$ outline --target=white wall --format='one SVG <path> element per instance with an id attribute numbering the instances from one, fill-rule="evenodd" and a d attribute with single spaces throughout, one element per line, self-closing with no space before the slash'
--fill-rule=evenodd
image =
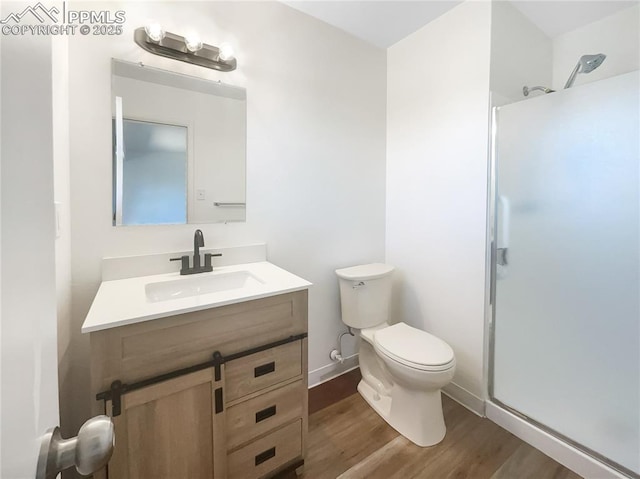
<path id="1" fill-rule="evenodd" d="M 490 84 L 494 106 L 524 100 L 523 87 L 543 86 L 551 87 L 552 81 L 552 40 L 536 26 L 510 2 L 504 1 L 499 1 L 492 4 L 491 45 L 491 75 Z M 528 98 L 542 94 L 538 90 Z"/>
<path id="2" fill-rule="evenodd" d="M 73 318 L 74 380 L 73 390 L 77 424 L 89 413 L 88 339 L 80 334 L 80 328 L 100 281 L 100 262 L 103 257 L 190 250 L 195 226 L 111 227 L 111 151 L 110 58 L 115 57 L 238 85 L 247 88 L 247 223 L 222 225 L 201 225 L 208 246 L 267 241 L 269 260 L 314 283 L 310 293 L 310 370 L 330 364 L 329 354 L 343 325 L 340 320 L 338 289 L 334 268 L 384 259 L 385 189 L 385 52 L 277 2 L 89 3 L 84 8 L 126 10 L 125 34 L 116 37 L 76 36 L 70 38 L 71 225 L 72 243 Z M 190 26 L 200 31 L 206 43 L 232 42 L 237 52 L 238 69 L 230 73 L 222 73 L 154 56 L 141 50 L 132 40 L 132 31 L 150 17 L 162 22 L 170 32 L 183 33 Z M 82 9 L 84 4 L 73 2 L 69 8 Z"/>
<path id="3" fill-rule="evenodd" d="M 578 74 L 574 83 L 575 86 L 640 69 L 640 5 L 636 5 L 564 34 L 553 38 L 553 89 L 562 89 L 581 55 L 603 53 L 607 55 L 605 62 L 597 69 L 588 74 Z"/>
<path id="4" fill-rule="evenodd" d="M 387 150 L 387 220 L 386 229 L 387 261 L 396 266 L 393 311 L 396 319 L 423 328 L 448 342 L 454 350 L 458 362 L 454 382 L 460 391 L 475 399 L 483 397 L 483 353 L 485 278 L 485 239 L 487 167 L 491 6 L 488 2 L 467 2 L 456 7 L 392 47 L 388 49 Z"/>

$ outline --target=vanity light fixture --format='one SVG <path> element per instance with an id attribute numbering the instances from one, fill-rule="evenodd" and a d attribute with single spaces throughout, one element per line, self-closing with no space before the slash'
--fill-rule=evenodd
<path id="1" fill-rule="evenodd" d="M 219 58 L 223 60 L 223 61 L 227 61 L 233 59 L 234 57 L 234 52 L 232 46 L 228 43 L 224 42 L 220 45 L 219 50 Z"/>
<path id="2" fill-rule="evenodd" d="M 223 43 L 220 48 L 203 43 L 197 35 L 191 34 L 184 37 L 169 32 L 165 32 L 159 24 L 155 23 L 143 27 L 137 28 L 134 33 L 134 42 L 148 52 L 158 55 L 220 71 L 232 71 L 236 69 L 237 63 L 230 45 Z"/>
<path id="3" fill-rule="evenodd" d="M 144 27 L 145 32 L 150 39 L 154 42 L 160 42 L 165 36 L 165 32 L 162 28 L 161 25 L 155 22 L 151 22 Z"/>
<path id="4" fill-rule="evenodd" d="M 186 49 L 193 53 L 195 53 L 203 48 L 203 43 L 200 38 L 198 34 L 194 33 L 191 33 L 184 36 Z M 222 60 L 226 60 L 223 58 L 219 52 L 219 56 Z"/>

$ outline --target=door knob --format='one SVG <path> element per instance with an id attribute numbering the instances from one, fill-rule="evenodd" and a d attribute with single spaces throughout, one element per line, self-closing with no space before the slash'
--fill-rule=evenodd
<path id="1" fill-rule="evenodd" d="M 51 428 L 42 438 L 36 474 L 36 479 L 55 479 L 59 472 L 70 467 L 74 466 L 81 475 L 90 475 L 105 466 L 111 457 L 115 445 L 114 426 L 109 416 L 100 415 L 90 419 L 83 424 L 76 437 L 68 439 L 62 439 L 59 427 Z"/>

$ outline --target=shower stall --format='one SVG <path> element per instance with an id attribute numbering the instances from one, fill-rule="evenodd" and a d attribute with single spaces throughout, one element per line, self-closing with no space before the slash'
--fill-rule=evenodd
<path id="1" fill-rule="evenodd" d="M 509 414 L 520 422 L 606 466 L 622 476 L 639 477 L 640 468 L 640 79 L 637 71 L 521 101 L 494 109 L 491 178 L 493 222 L 491 230 L 492 268 L 489 315 L 489 415 Z"/>

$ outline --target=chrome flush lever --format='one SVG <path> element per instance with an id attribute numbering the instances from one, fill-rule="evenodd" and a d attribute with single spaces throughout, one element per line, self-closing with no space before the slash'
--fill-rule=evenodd
<path id="1" fill-rule="evenodd" d="M 365 283 L 363 281 L 359 281 L 361 282 L 356 283 L 351 287 L 354 289 L 359 289 L 361 287 L 365 286 Z"/>

